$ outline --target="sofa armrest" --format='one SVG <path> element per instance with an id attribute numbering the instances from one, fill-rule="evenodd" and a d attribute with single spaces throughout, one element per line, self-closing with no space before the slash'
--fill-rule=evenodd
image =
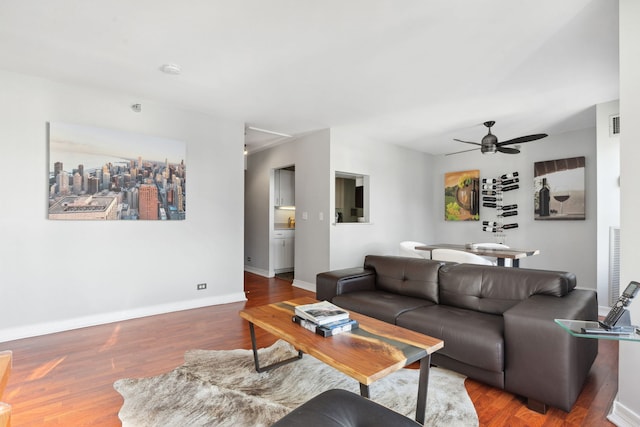
<path id="1" fill-rule="evenodd" d="M 375 290 L 375 271 L 359 267 L 353 268 L 330 271 L 317 274 L 316 281 L 316 299 L 331 301 L 337 295 L 356 291 Z"/>
<path id="2" fill-rule="evenodd" d="M 562 297 L 543 295 L 534 295 L 513 307 L 504 313 L 505 342 L 507 358 L 505 369 L 505 389 L 528 398 L 537 403 L 547 404 L 569 412 L 581 390 L 598 350 L 598 340 L 573 337 L 553 321 L 557 318 L 583 320 L 597 320 L 597 297 L 594 291 L 577 289 Z"/>

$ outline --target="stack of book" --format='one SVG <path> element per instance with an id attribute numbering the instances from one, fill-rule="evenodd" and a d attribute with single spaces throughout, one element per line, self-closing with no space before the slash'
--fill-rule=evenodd
<path id="1" fill-rule="evenodd" d="M 358 328 L 359 324 L 356 320 L 350 318 L 348 312 L 333 304 L 327 301 L 323 301 L 317 303 L 295 306 L 295 314 L 292 320 L 308 330 L 325 337 L 331 336 Z"/>

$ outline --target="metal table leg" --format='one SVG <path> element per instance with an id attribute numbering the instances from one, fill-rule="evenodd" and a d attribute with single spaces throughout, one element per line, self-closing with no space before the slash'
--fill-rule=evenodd
<path id="1" fill-rule="evenodd" d="M 431 355 L 427 354 L 424 358 L 420 360 L 420 370 L 417 396 L 416 417 L 416 421 L 421 424 L 424 424 L 426 413 L 427 396 L 430 364 Z M 360 383 L 360 395 L 366 398 L 370 398 L 370 390 L 368 385 Z"/>
<path id="2" fill-rule="evenodd" d="M 424 424 L 426 413 L 427 395 L 430 364 L 431 355 L 429 354 L 420 360 L 420 372 L 418 390 L 417 404 L 416 411 L 416 421 L 421 424 Z"/>
<path id="3" fill-rule="evenodd" d="M 519 262 L 520 260 L 516 258 L 515 258 L 511 260 L 513 261 L 512 262 L 511 266 L 515 268 L 518 268 L 519 266 Z M 497 258 L 497 265 L 500 266 L 505 266 L 505 258 Z"/>
<path id="4" fill-rule="evenodd" d="M 253 351 L 255 367 L 257 372 L 260 373 L 270 370 L 291 362 L 301 359 L 303 355 L 302 351 L 298 350 L 298 355 L 288 359 L 278 362 L 272 364 L 264 367 L 260 367 L 257 349 L 254 326 L 253 322 L 249 322 L 249 326 Z"/>
<path id="5" fill-rule="evenodd" d="M 369 386 L 364 384 L 360 383 L 360 392 L 361 396 L 366 398 L 370 398 L 370 395 Z"/>

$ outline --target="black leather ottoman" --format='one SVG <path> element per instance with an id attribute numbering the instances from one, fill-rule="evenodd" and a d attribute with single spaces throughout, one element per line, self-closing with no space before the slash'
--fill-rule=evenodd
<path id="1" fill-rule="evenodd" d="M 413 420 L 359 395 L 341 389 L 334 389 L 322 393 L 303 404 L 275 423 L 272 427 L 302 426 L 307 427 L 345 427 L 349 426 L 370 427 L 378 426 L 387 427 L 420 426 L 420 424 Z"/>

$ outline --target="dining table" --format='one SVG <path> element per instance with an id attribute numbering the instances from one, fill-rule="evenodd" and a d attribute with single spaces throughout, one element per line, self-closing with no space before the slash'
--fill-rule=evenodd
<path id="1" fill-rule="evenodd" d="M 491 257 L 496 257 L 498 266 L 505 266 L 505 260 L 510 258 L 512 267 L 519 267 L 519 260 L 531 256 L 537 255 L 541 252 L 536 249 L 497 248 L 484 246 L 481 244 L 452 244 L 440 243 L 438 244 L 434 244 L 414 247 L 417 250 L 428 251 L 430 252 L 435 249 L 452 249 L 475 254 L 480 256 Z"/>

